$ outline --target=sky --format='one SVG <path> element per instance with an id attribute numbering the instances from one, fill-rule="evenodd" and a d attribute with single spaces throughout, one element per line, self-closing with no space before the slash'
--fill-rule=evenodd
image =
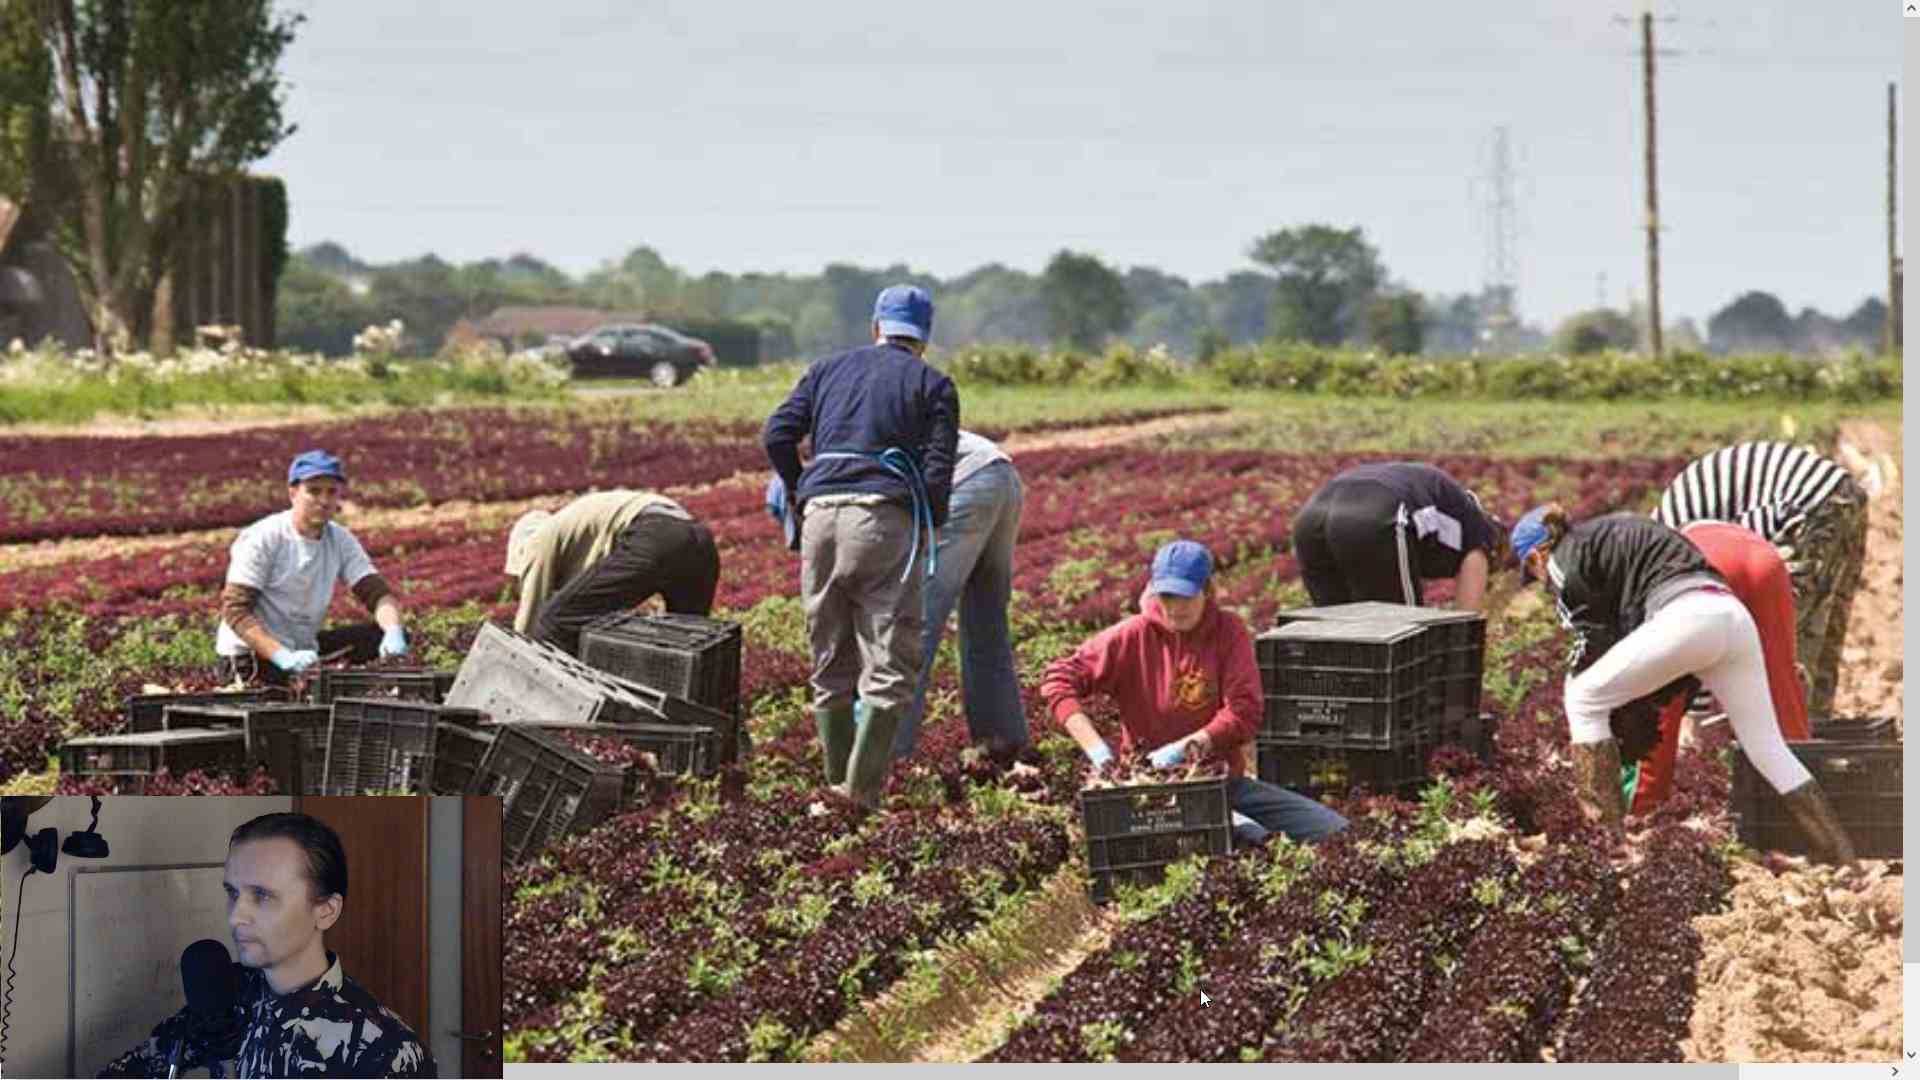
<path id="1" fill-rule="evenodd" d="M 1639 11 L 1633 0 L 1524 0 L 1091 3 L 1078 0 L 902 5 L 842 2 L 484 0 L 428 5 L 392 0 L 282 0 L 307 18 L 283 60 L 288 117 L 299 129 L 258 167 L 288 182 L 294 247 L 332 239 L 371 263 L 434 253 L 454 263 L 527 251 L 577 276 L 645 244 L 687 271 L 816 273 L 829 262 L 907 266 L 945 278 L 994 262 L 1037 273 L 1061 247 L 1095 254 L 1116 267 L 1150 265 L 1197 283 L 1247 268 L 1250 242 L 1276 229 L 1313 223 L 1362 228 L 1395 281 L 1429 294 L 1476 291 L 1489 280 L 1494 130 L 1505 127 L 1511 152 L 1513 261 L 1522 318 L 1543 325 L 1603 302 L 1617 308 L 1646 295 L 1644 137 Z M 1900 14 L 1885 0 L 1674 0 L 1654 7 L 1662 297 L 1666 321 L 1706 317 L 1750 288 L 1839 316 L 1885 288 L 1886 85 L 1901 74 Z"/>

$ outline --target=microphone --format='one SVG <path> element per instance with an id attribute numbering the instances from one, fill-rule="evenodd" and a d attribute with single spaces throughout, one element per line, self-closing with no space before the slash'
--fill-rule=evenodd
<path id="1" fill-rule="evenodd" d="M 182 982 L 192 1020 L 190 1030 L 178 1039 L 169 1060 L 168 1080 L 176 1076 L 178 1061 L 186 1040 L 229 1025 L 238 994 L 238 985 L 233 972 L 233 964 L 226 946 L 216 939 L 201 939 L 184 950 L 180 961 Z"/>

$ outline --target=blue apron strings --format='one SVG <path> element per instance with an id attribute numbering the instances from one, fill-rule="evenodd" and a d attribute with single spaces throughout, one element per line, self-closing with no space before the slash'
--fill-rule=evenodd
<path id="1" fill-rule="evenodd" d="M 906 581 L 916 560 L 922 527 L 929 535 L 929 559 L 927 578 L 935 576 L 937 564 L 937 531 L 932 521 L 930 500 L 921 471 L 913 457 L 895 446 L 877 453 L 861 451 L 824 451 L 814 455 L 814 460 L 837 459 L 874 461 L 905 483 L 909 490 L 913 523 L 913 535 L 907 567 L 901 580 Z"/>

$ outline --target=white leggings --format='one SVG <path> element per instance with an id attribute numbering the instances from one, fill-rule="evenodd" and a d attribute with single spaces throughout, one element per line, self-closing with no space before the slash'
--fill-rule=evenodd
<path id="1" fill-rule="evenodd" d="M 1574 744 L 1595 743 L 1611 737 L 1610 711 L 1688 674 L 1695 674 L 1726 710 L 1740 747 L 1750 762 L 1776 792 L 1785 793 L 1799 787 L 1812 777 L 1785 744 L 1772 702 L 1760 637 L 1750 614 L 1736 596 L 1716 589 L 1695 589 L 1673 599 L 1581 673 L 1568 678 L 1565 687 L 1565 707 Z"/>

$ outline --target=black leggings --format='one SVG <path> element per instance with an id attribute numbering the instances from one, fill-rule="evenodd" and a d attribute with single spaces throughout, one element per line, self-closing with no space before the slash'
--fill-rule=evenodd
<path id="1" fill-rule="evenodd" d="M 1352 480 L 1326 485 L 1312 497 L 1294 521 L 1293 547 L 1303 580 L 1315 607 L 1369 600 L 1419 606 L 1422 597 L 1413 530 L 1400 496 L 1386 486 L 1366 480 Z"/>
<path id="2" fill-rule="evenodd" d="M 712 608 L 719 576 L 719 557 L 713 536 L 704 524 L 657 512 L 642 512 L 617 539 L 608 555 L 567 584 L 541 607 L 534 619 L 532 636 L 578 655 L 579 636 L 588 623 L 606 614 L 633 608 L 655 594 L 662 595 L 668 612 L 706 616 Z"/>
<path id="3" fill-rule="evenodd" d="M 376 659 L 384 631 L 377 624 L 362 623 L 323 629 L 318 632 L 316 651 L 323 661 L 341 649 L 349 650 L 346 659 L 353 664 L 370 663 Z M 237 657 L 220 657 L 215 667 L 216 678 L 224 684 L 238 679 L 250 685 L 286 686 L 291 675 L 251 651 Z"/>

